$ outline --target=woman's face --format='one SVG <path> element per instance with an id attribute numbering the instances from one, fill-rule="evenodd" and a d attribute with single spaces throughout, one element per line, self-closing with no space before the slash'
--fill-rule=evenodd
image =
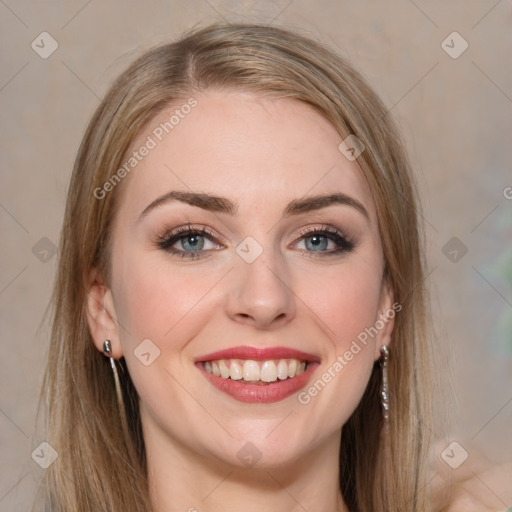
<path id="1" fill-rule="evenodd" d="M 179 105 L 162 112 L 136 140 L 129 156 L 144 145 L 150 147 L 119 186 L 122 191 L 112 233 L 112 275 L 109 289 L 94 278 L 91 293 L 118 322 L 110 324 L 104 314 L 91 312 L 89 325 L 99 351 L 105 338 L 111 339 L 115 358 L 124 356 L 140 399 L 140 411 L 147 445 L 237 465 L 257 463 L 263 468 L 293 461 L 328 442 L 338 442 L 340 430 L 361 399 L 382 344 L 388 343 L 392 326 L 392 294 L 382 282 L 383 260 L 375 210 L 370 191 L 356 162 L 349 159 L 337 149 L 342 139 L 326 120 L 307 105 L 293 99 L 272 99 L 244 92 L 210 90 L 194 96 L 197 106 L 180 110 L 179 122 L 162 129 Z"/>

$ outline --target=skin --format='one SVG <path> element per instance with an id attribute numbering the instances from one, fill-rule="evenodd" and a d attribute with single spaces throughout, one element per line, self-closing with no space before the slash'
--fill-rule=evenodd
<path id="1" fill-rule="evenodd" d="M 349 161 L 337 148 L 342 139 L 331 125 L 310 107 L 294 99 L 274 99 L 240 91 L 209 90 L 194 96 L 199 104 L 148 155 L 123 182 L 112 234 L 112 282 L 106 283 L 96 271 L 91 272 L 88 310 L 91 335 L 99 352 L 105 339 L 111 339 L 115 359 L 124 356 L 139 395 L 154 511 L 283 511 L 314 510 L 318 512 L 347 511 L 338 489 L 338 454 L 342 427 L 360 401 L 382 344 L 390 345 L 393 320 L 389 318 L 379 332 L 307 405 L 300 404 L 296 394 L 274 404 L 243 404 L 211 386 L 193 360 L 211 352 L 241 345 L 260 347 L 286 346 L 317 355 L 322 360 L 310 382 L 314 382 L 348 349 L 355 338 L 393 307 L 393 293 L 382 280 L 384 263 L 373 198 L 356 162 Z M 157 246 L 157 235 L 189 224 L 212 231 L 215 240 L 205 240 L 204 252 L 196 260 L 169 253 Z M 232 213 L 213 212 L 175 200 L 163 203 L 139 218 L 149 204 L 170 191 L 199 192 L 226 198 L 236 205 Z M 282 216 L 287 205 L 295 199 L 341 192 L 362 204 L 368 216 L 349 204 L 335 204 L 298 215 Z M 329 255 L 337 246 L 333 240 L 304 238 L 304 231 L 328 226 L 342 232 L 354 245 L 353 250 Z M 160 349 L 160 356 L 149 366 L 142 365 L 133 351 L 146 338 Z M 235 247 L 251 235 L 264 251 L 250 264 L 238 255 Z M 247 467 L 236 454 L 249 442 L 256 447 L 262 457 L 254 467 Z M 139 148 L 157 125 L 168 119 L 175 106 L 160 114 L 137 139 L 132 147 Z M 183 238 L 173 248 L 184 251 Z"/>
<path id="2" fill-rule="evenodd" d="M 451 441 L 446 439 L 441 439 L 435 445 L 433 451 L 434 455 L 430 483 L 432 498 L 433 510 L 444 512 L 505 512 L 509 510 L 506 506 L 512 504 L 512 462 L 498 463 L 488 460 L 475 444 L 470 439 L 461 439 L 460 443 L 468 453 L 468 457 L 460 466 L 455 469 L 450 468 L 441 457 L 442 452 Z"/>

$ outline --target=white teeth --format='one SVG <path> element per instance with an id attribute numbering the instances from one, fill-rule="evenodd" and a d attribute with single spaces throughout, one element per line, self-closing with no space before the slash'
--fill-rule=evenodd
<path id="1" fill-rule="evenodd" d="M 260 380 L 260 370 L 259 366 L 257 362 L 252 360 L 247 360 L 243 365 L 243 379 L 246 381 L 256 381 Z"/>
<path id="2" fill-rule="evenodd" d="M 230 371 L 230 378 L 233 380 L 238 380 L 242 379 L 242 370 L 241 366 L 237 363 L 235 362 L 231 362 Z"/>
<path id="3" fill-rule="evenodd" d="M 298 361 L 294 359 L 291 359 L 288 366 L 288 377 L 294 377 L 296 374 L 297 367 L 298 365 Z"/>
<path id="4" fill-rule="evenodd" d="M 280 360 L 277 367 L 277 377 L 281 380 L 288 378 L 288 366 L 285 360 Z"/>
<path id="5" fill-rule="evenodd" d="M 305 372 L 307 362 L 294 359 L 285 359 L 261 361 L 250 360 L 230 359 L 224 360 L 208 361 L 204 362 L 204 369 L 206 372 L 225 379 L 240 380 L 247 382 L 253 382 L 262 381 L 268 383 L 295 377 Z"/>
<path id="6" fill-rule="evenodd" d="M 219 362 L 219 366 L 221 377 L 225 379 L 229 378 L 230 374 L 230 371 L 224 360 L 220 360 Z"/>
<path id="7" fill-rule="evenodd" d="M 276 364 L 272 361 L 265 361 L 262 366 L 260 379 L 265 382 L 273 382 L 277 380 L 277 371 Z"/>

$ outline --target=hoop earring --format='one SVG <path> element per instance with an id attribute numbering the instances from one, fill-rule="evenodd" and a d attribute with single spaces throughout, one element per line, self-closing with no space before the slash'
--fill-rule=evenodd
<path id="1" fill-rule="evenodd" d="M 380 394 L 381 396 L 381 401 L 383 412 L 383 416 L 385 421 L 389 420 L 389 411 L 390 407 L 389 400 L 388 375 L 389 348 L 384 344 L 380 349 L 381 354 L 381 358 L 380 362 L 382 371 L 382 382 Z"/>
<path id="2" fill-rule="evenodd" d="M 116 392 L 118 401 L 119 411 L 124 425 L 126 421 L 126 416 L 123 398 L 120 382 L 115 360 L 112 356 L 112 349 L 110 340 L 105 340 L 103 344 L 103 351 L 106 356 L 110 358 L 110 363 L 114 377 Z"/>

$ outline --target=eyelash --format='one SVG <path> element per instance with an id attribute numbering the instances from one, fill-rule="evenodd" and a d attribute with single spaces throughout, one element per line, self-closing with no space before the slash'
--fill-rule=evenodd
<path id="1" fill-rule="evenodd" d="M 215 234 L 205 227 L 197 228 L 187 225 L 171 231 L 165 231 L 157 236 L 157 246 L 161 249 L 173 255 L 178 255 L 182 258 L 198 259 L 204 257 L 204 253 L 210 250 L 187 251 L 176 249 L 171 246 L 182 239 L 192 236 L 199 236 L 208 238 L 217 245 L 222 245 L 215 243 Z M 356 245 L 338 230 L 328 226 L 323 226 L 320 228 L 307 229 L 300 232 L 298 240 L 294 244 L 306 238 L 316 236 L 325 237 L 331 240 L 338 246 L 336 249 L 328 251 L 321 251 L 317 254 L 313 251 L 304 251 L 310 253 L 310 257 L 326 257 L 352 251 Z"/>
<path id="2" fill-rule="evenodd" d="M 205 250 L 197 251 L 184 251 L 172 248 L 175 243 L 182 239 L 192 236 L 200 236 L 208 238 L 213 242 L 215 239 L 215 235 L 205 227 L 199 228 L 195 228 L 189 225 L 188 226 L 184 226 L 171 231 L 165 231 L 157 237 L 157 244 L 159 248 L 173 255 L 178 255 L 182 258 L 188 258 L 195 259 L 201 257 Z"/>
<path id="3" fill-rule="evenodd" d="M 325 225 L 319 228 L 305 229 L 299 233 L 299 238 L 296 243 L 301 240 L 315 236 L 324 236 L 330 239 L 338 246 L 336 249 L 328 251 L 321 251 L 315 254 L 316 251 L 307 251 L 311 257 L 326 257 L 352 251 L 355 247 L 355 244 L 346 236 L 340 231 L 327 225 Z"/>

